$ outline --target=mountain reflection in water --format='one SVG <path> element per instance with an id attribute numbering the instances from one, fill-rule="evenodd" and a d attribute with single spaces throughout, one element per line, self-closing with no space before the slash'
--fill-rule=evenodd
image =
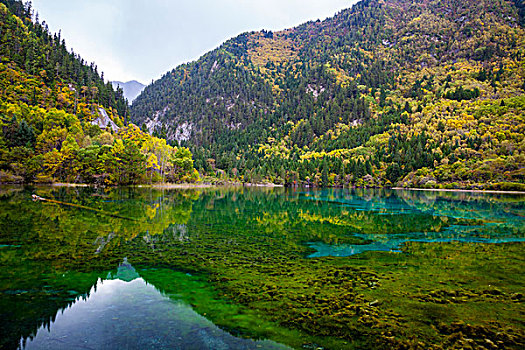
<path id="1" fill-rule="evenodd" d="M 204 317 L 195 312 L 192 307 L 181 301 L 175 301 L 162 294 L 152 285 L 146 282 L 125 259 L 115 275 L 108 274 L 108 279 L 100 279 L 85 299 L 79 299 L 69 307 L 59 312 L 49 327 L 41 326 L 33 340 L 21 341 L 21 349 L 184 349 L 287 349 L 286 346 L 267 340 L 258 341 L 238 338 L 222 330 Z"/>

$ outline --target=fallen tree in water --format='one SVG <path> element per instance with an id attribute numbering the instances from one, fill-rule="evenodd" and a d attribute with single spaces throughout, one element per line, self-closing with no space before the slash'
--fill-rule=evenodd
<path id="1" fill-rule="evenodd" d="M 35 202 L 37 201 L 53 203 L 68 206 L 77 208 L 96 212 L 105 215 L 117 218 L 133 221 L 139 221 L 137 219 L 121 216 L 117 214 L 101 210 L 76 204 L 59 201 L 38 196 L 39 195 L 33 194 L 32 197 Z"/>

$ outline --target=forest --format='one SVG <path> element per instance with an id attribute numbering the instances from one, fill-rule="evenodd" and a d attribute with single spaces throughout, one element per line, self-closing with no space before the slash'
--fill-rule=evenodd
<path id="1" fill-rule="evenodd" d="M 187 148 L 170 146 L 164 139 L 153 137 L 129 122 L 129 108 L 121 89 L 114 90 L 110 83 L 106 81 L 94 63 L 89 64 L 72 51 L 68 51 L 65 40 L 59 34 L 51 34 L 45 21 L 40 22 L 30 3 L 17 0 L 0 0 L 0 183 L 36 183 L 65 182 L 104 185 L 127 185 L 158 182 L 195 182 L 199 177 L 193 166 L 192 154 Z"/>
<path id="2" fill-rule="evenodd" d="M 130 108 L 120 88 L 115 91 L 96 66 L 68 49 L 61 33 L 51 34 L 45 21 L 40 20 L 30 4 L 17 0 L 0 0 L 0 182 L 70 182 L 109 185 L 166 182 L 193 182 L 203 178 L 211 181 L 262 182 L 296 186 L 401 187 L 525 190 L 525 93 L 523 1 L 395 0 L 365 0 L 323 21 L 313 21 L 279 32 L 266 31 L 243 33 L 195 61 L 177 67 L 146 88 Z"/>
<path id="3" fill-rule="evenodd" d="M 454 188 L 523 190 L 525 179 L 525 110 L 525 35 L 523 25 L 523 2 L 503 0 L 444 0 L 434 1 L 412 0 L 364 0 L 326 20 L 309 22 L 297 27 L 277 32 L 266 31 L 243 33 L 193 62 L 179 66 L 146 88 L 131 107 L 131 120 L 144 131 L 166 139 L 169 144 L 187 146 L 194 154 L 195 167 L 202 175 L 244 182 L 269 182 L 290 185 L 328 186 Z"/>

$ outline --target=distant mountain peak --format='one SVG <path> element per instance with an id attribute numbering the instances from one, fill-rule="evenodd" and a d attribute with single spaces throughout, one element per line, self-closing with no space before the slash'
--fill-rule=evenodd
<path id="1" fill-rule="evenodd" d="M 132 103 L 136 98 L 143 90 L 145 87 L 145 85 L 135 80 L 134 80 L 126 82 L 114 81 L 111 82 L 115 90 L 116 88 L 120 86 L 123 90 L 124 97 L 128 100 L 129 103 Z"/>

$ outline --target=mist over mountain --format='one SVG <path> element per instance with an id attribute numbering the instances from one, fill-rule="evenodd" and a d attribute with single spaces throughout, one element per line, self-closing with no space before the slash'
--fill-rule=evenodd
<path id="1" fill-rule="evenodd" d="M 137 81 L 133 80 L 134 81 L 129 81 L 124 83 L 119 81 L 112 81 L 111 83 L 113 87 L 115 90 L 119 87 L 121 87 L 123 91 L 123 96 L 127 99 L 130 104 L 134 101 L 139 94 L 144 90 L 145 86 L 141 83 Z"/>

